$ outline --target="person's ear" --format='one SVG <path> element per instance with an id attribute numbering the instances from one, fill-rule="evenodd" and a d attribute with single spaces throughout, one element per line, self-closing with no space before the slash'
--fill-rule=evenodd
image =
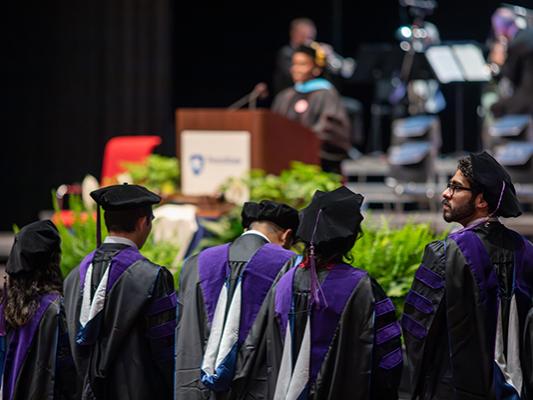
<path id="1" fill-rule="evenodd" d="M 283 231 L 280 238 L 281 240 L 282 246 L 286 248 L 290 248 L 292 244 L 293 240 L 293 230 L 291 229 L 285 229 L 287 230 L 283 230 Z"/>
<path id="2" fill-rule="evenodd" d="M 316 77 L 320 76 L 321 72 L 321 69 L 318 67 L 314 67 L 312 70 L 312 74 L 315 78 Z"/>
<path id="3" fill-rule="evenodd" d="M 136 224 L 136 230 L 142 230 L 145 226 L 149 224 L 149 221 L 147 216 L 143 216 L 139 218 L 138 217 Z"/>
<path id="4" fill-rule="evenodd" d="M 480 193 L 476 196 L 475 203 L 476 208 L 480 209 L 487 208 L 487 209 L 489 208 L 489 204 L 488 203 L 484 198 L 483 194 L 481 193 Z"/>

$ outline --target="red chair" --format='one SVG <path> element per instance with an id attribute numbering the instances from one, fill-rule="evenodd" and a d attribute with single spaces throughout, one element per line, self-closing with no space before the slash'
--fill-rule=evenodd
<path id="1" fill-rule="evenodd" d="M 117 136 L 109 140 L 106 144 L 105 148 L 102 168 L 101 183 L 104 186 L 114 183 L 115 176 L 125 171 L 125 169 L 122 164 L 125 162 L 142 162 L 154 151 L 152 150 L 162 142 L 160 136 Z"/>
<path id="2" fill-rule="evenodd" d="M 101 177 L 100 182 L 101 186 L 106 186 L 117 183 L 116 176 L 126 170 L 122 164 L 125 162 L 143 162 L 161 142 L 160 136 L 145 136 L 119 136 L 111 138 L 106 144 L 104 152 Z M 73 185 L 61 185 L 56 192 L 59 207 L 63 208 L 63 200 L 66 195 L 77 194 L 81 194 L 81 184 L 75 184 Z M 63 209 L 52 217 L 55 223 L 62 222 L 65 226 L 70 227 L 74 220 L 74 214 L 71 210 Z"/>

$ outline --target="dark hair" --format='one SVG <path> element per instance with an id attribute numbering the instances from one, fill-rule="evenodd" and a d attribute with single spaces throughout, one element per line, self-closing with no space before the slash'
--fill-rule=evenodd
<path id="1" fill-rule="evenodd" d="M 256 229 L 259 225 L 263 227 L 273 234 L 277 234 L 286 230 L 273 222 L 266 220 L 257 220 L 255 221 L 254 221 L 250 224 L 249 229 Z"/>
<path id="2" fill-rule="evenodd" d="M 458 170 L 464 175 L 467 180 L 472 190 L 473 197 L 477 196 L 477 194 L 482 193 L 482 189 L 477 183 L 474 178 L 472 163 L 470 157 L 464 157 L 458 160 Z"/>
<path id="3" fill-rule="evenodd" d="M 362 235 L 362 230 L 360 226 L 357 232 L 353 235 L 346 238 L 339 238 L 320 243 L 315 246 L 316 267 L 324 267 L 331 263 L 340 263 L 345 260 L 352 264 L 353 258 L 350 251 L 353 247 L 357 239 L 359 239 Z M 310 245 L 306 242 L 305 257 L 307 259 L 309 255 L 309 249 Z"/>
<path id="4" fill-rule="evenodd" d="M 308 55 L 312 60 L 314 64 L 322 70 L 324 70 L 326 66 L 326 55 L 324 51 L 320 45 L 316 42 L 311 42 L 309 45 L 303 44 L 299 46 L 294 50 L 293 54 L 298 53 L 302 53 Z"/>
<path id="5" fill-rule="evenodd" d="M 51 257 L 51 261 L 48 266 L 37 269 L 31 272 L 25 272 L 15 275 L 8 276 L 7 284 L 2 294 L 2 303 L 4 303 L 4 314 L 7 322 L 11 327 L 16 328 L 24 325 L 30 321 L 39 306 L 39 301 L 41 296 L 48 293 L 62 293 L 62 277 L 60 269 L 60 252 L 54 252 Z"/>
<path id="6" fill-rule="evenodd" d="M 139 219 L 145 216 L 152 216 L 152 211 L 151 206 L 146 206 L 148 207 L 144 207 L 126 210 L 106 210 L 104 213 L 104 218 L 106 227 L 108 231 L 127 232 L 132 232 L 135 230 L 135 226 L 138 220 Z"/>

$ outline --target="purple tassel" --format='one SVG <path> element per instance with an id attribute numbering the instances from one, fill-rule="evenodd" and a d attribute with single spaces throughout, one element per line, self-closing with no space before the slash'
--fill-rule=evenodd
<path id="1" fill-rule="evenodd" d="M 319 309 L 321 305 L 320 297 L 322 297 L 323 303 L 323 308 L 327 308 L 327 302 L 321 286 L 319 282 L 316 265 L 316 260 L 314 239 L 318 224 L 319 220 L 322 210 L 320 209 L 317 215 L 309 248 L 310 274 L 310 290 L 312 303 L 315 304 Z"/>
<path id="2" fill-rule="evenodd" d="M 501 191 L 497 205 L 497 206 L 493 212 L 488 216 L 491 217 L 498 211 L 498 210 L 501 204 L 501 203 L 506 186 L 506 184 L 504 180 L 502 183 L 502 187 Z"/>

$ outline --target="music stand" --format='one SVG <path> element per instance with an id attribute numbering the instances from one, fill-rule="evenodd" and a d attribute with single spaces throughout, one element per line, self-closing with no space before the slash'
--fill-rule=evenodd
<path id="1" fill-rule="evenodd" d="M 392 45 L 388 43 L 363 43 L 358 50 L 356 58 L 357 64 L 353 75 L 350 80 L 355 83 L 374 83 L 378 79 L 391 79 L 395 71 L 398 70 L 402 59 L 402 50 L 397 46 Z"/>
<path id="2" fill-rule="evenodd" d="M 445 84 L 455 82 L 485 82 L 489 81 L 491 75 L 490 70 L 486 63 L 479 45 L 474 43 L 455 43 L 451 44 L 430 46 L 425 53 L 427 59 L 436 76 L 440 83 Z M 463 150 L 464 141 L 463 122 L 464 122 L 463 105 L 463 99 L 464 95 L 462 86 L 456 84 L 456 150 L 459 152 Z"/>

